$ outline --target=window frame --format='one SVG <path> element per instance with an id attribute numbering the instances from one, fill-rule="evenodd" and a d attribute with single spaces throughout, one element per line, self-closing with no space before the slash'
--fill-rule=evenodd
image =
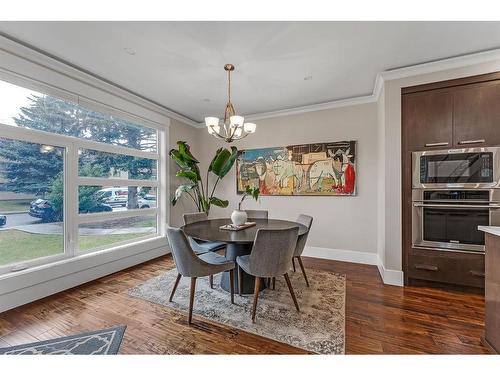
<path id="1" fill-rule="evenodd" d="M 168 160 L 164 154 L 168 148 L 168 127 L 151 126 L 151 122 L 135 116 L 125 116 L 125 120 L 134 122 L 138 125 L 156 130 L 157 147 L 155 152 L 139 150 L 122 146 L 107 144 L 89 140 L 32 129 L 18 127 L 0 123 L 0 137 L 7 139 L 57 146 L 64 149 L 63 165 L 64 181 L 64 216 L 63 253 L 8 264 L 0 267 L 0 277 L 22 271 L 72 258 L 86 256 L 104 251 L 113 251 L 145 241 L 166 238 L 165 225 L 168 221 L 169 208 L 168 201 Z M 101 185 L 107 185 L 139 186 L 148 186 L 155 187 L 157 191 L 157 208 L 141 209 L 135 209 L 118 212 L 108 212 L 84 214 L 78 213 L 78 186 Z M 156 215 L 156 233 L 138 238 L 119 242 L 108 247 L 92 249 L 83 253 L 78 251 L 78 228 L 81 223 L 124 217 L 147 215 Z M 99 177 L 80 177 L 78 173 L 79 149 L 86 149 L 155 160 L 157 171 L 156 180 L 122 179 Z M 118 115 L 116 109 L 112 108 L 104 113 Z M 60 97 L 52 93 L 48 94 L 47 90 L 33 89 L 39 92 Z M 27 86 L 1 78 L 7 82 L 22 87 Z M 90 108 L 101 112 L 105 105 L 101 104 L 98 109 Z M 63 99 L 68 101 L 68 96 L 64 95 Z"/>

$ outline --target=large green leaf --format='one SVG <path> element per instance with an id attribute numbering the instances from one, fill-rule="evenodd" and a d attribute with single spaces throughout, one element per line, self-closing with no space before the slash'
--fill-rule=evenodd
<path id="1" fill-rule="evenodd" d="M 217 176 L 222 179 L 230 170 L 234 164 L 237 157 L 238 151 L 236 147 L 232 146 L 230 151 L 224 148 L 217 150 L 216 154 L 210 166 L 209 170 L 213 172 Z"/>
<path id="2" fill-rule="evenodd" d="M 200 181 L 199 180 L 199 175 L 195 172 L 191 170 L 181 170 L 176 173 L 177 178 L 178 177 L 182 177 L 187 178 L 194 182 Z"/>
<path id="3" fill-rule="evenodd" d="M 220 175 L 218 176 L 221 178 L 222 178 L 230 171 L 233 166 L 238 155 L 238 151 L 236 147 L 232 146 L 231 149 L 231 153 L 230 157 L 226 160 L 226 162 L 223 167 Z"/>
<path id="4" fill-rule="evenodd" d="M 229 206 L 229 201 L 227 200 L 222 200 L 216 197 L 211 197 L 210 199 L 210 203 L 216 206 L 224 208 Z"/>
<path id="5" fill-rule="evenodd" d="M 179 186 L 178 186 L 173 197 L 172 198 L 172 205 L 176 206 L 175 205 L 180 198 L 184 192 L 187 192 L 191 190 L 197 186 L 197 184 L 184 184 Z"/>
<path id="6" fill-rule="evenodd" d="M 190 146 L 184 141 L 179 141 L 177 142 L 178 148 L 178 150 L 183 159 L 189 162 L 196 163 L 198 163 L 198 160 L 191 154 L 190 150 Z"/>
<path id="7" fill-rule="evenodd" d="M 175 162 L 180 168 L 185 169 L 190 168 L 190 163 L 187 162 L 182 156 L 177 149 L 173 149 L 171 150 L 170 150 L 169 154 L 172 160 L 176 161 Z"/>
<path id="8" fill-rule="evenodd" d="M 221 167 L 224 162 L 226 156 L 225 155 L 230 152 L 223 148 L 219 148 L 216 152 L 214 157 L 211 162 L 208 169 L 209 172 L 213 172 L 216 174 L 218 173 L 215 171 L 219 171 Z"/>

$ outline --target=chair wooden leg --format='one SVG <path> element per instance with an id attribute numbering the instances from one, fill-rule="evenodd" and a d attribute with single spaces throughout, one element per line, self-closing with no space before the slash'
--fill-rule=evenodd
<path id="1" fill-rule="evenodd" d="M 307 276 L 305 270 L 302 260 L 300 256 L 298 256 L 297 259 L 303 274 L 307 287 L 309 287 L 309 284 Z"/>
<path id="2" fill-rule="evenodd" d="M 237 266 L 237 270 L 238 284 L 238 293 L 240 297 L 242 294 L 242 274 L 241 267 Z"/>
<path id="3" fill-rule="evenodd" d="M 296 272 L 295 257 L 292 257 L 292 260 L 293 272 Z"/>
<path id="4" fill-rule="evenodd" d="M 252 315 L 252 322 L 255 322 L 256 312 L 257 305 L 259 292 L 260 289 L 261 279 L 260 277 L 256 277 L 255 280 L 254 293 L 254 297 Z"/>
<path id="5" fill-rule="evenodd" d="M 196 284 L 196 277 L 192 277 L 191 279 L 190 294 L 189 307 L 188 320 L 188 324 L 191 324 L 192 320 L 192 313 L 193 309 L 194 299 Z"/>
<path id="6" fill-rule="evenodd" d="M 173 287 L 171 294 L 169 298 L 169 302 L 172 302 L 174 295 L 180 280 L 182 276 L 180 273 L 177 276 L 176 280 Z"/>
<path id="7" fill-rule="evenodd" d="M 213 275 L 210 275 L 209 278 L 210 287 L 211 289 L 215 288 L 213 286 Z"/>
<path id="8" fill-rule="evenodd" d="M 288 273 L 284 274 L 285 279 L 289 289 L 291 295 L 296 308 L 296 310 L 300 312 L 299 306 L 294 293 L 292 285 L 289 278 Z"/>
<path id="9" fill-rule="evenodd" d="M 230 277 L 230 289 L 231 299 L 231 303 L 234 304 L 234 269 L 232 269 L 229 271 Z"/>
<path id="10" fill-rule="evenodd" d="M 274 277 L 272 277 L 272 289 L 275 290 L 275 288 L 276 278 Z"/>

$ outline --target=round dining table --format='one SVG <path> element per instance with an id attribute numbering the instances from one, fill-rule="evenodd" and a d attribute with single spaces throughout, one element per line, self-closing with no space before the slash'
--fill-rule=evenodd
<path id="1" fill-rule="evenodd" d="M 231 224 L 231 219 L 226 218 L 201 221 L 188 224 L 180 227 L 186 235 L 200 241 L 214 241 L 226 243 L 225 257 L 229 260 L 236 261 L 237 256 L 247 255 L 251 253 L 257 230 L 262 229 L 283 229 L 295 227 L 299 227 L 298 235 L 301 236 L 308 232 L 307 226 L 291 221 L 272 219 L 251 219 L 256 225 L 237 231 L 220 229 L 220 227 L 227 224 Z M 242 294 L 252 294 L 254 290 L 255 277 L 241 270 L 242 278 Z M 221 288 L 230 292 L 230 282 L 228 272 L 223 272 L 221 279 Z M 234 289 L 235 293 L 239 293 L 237 279 L 235 276 L 234 281 Z M 261 283 L 262 288 L 266 288 L 265 283 Z"/>

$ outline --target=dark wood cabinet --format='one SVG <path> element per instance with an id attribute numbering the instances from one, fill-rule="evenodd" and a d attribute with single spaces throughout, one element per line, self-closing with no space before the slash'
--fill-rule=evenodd
<path id="1" fill-rule="evenodd" d="M 500 145 L 500 81 L 494 81 L 486 83 L 466 86 L 454 91 L 453 96 L 453 143 L 454 147 L 471 147 L 494 146 Z"/>
<path id="2" fill-rule="evenodd" d="M 448 283 L 457 285 L 484 288 L 485 272 L 484 255 L 464 252 L 442 251 L 419 249 L 410 249 L 409 258 L 408 277 L 416 279 Z"/>
<path id="3" fill-rule="evenodd" d="M 463 287 L 484 288 L 484 254 L 471 252 L 459 252 L 428 250 L 412 246 L 412 175 L 411 154 L 415 151 L 472 147 L 500 146 L 500 72 L 410 87 L 402 89 L 402 129 L 401 133 L 402 148 L 401 152 L 402 164 L 402 232 L 403 266 L 405 284 L 426 283 Z"/>
<path id="4" fill-rule="evenodd" d="M 495 353 L 500 354 L 500 267 L 500 237 L 494 234 L 486 233 L 486 277 L 485 300 L 485 335 L 483 342 Z"/>
<path id="5" fill-rule="evenodd" d="M 438 91 L 434 92 L 421 92 L 404 95 L 403 99 L 402 112 L 403 120 L 407 129 L 411 136 L 408 136 L 406 144 L 409 150 L 415 150 L 438 149 L 449 148 L 452 144 L 453 130 L 452 132 L 453 107 L 452 94 L 448 91 Z"/>

